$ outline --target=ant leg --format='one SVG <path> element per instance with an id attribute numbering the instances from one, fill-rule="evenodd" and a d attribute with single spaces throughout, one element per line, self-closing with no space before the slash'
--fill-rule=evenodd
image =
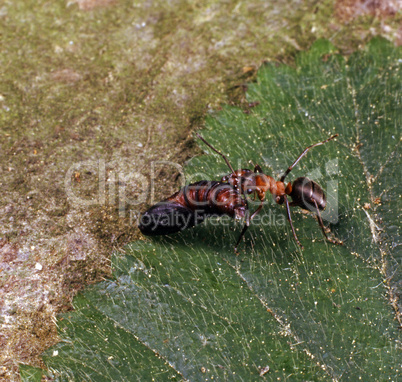
<path id="1" fill-rule="evenodd" d="M 250 219 L 250 223 L 252 219 L 260 212 L 263 207 L 263 202 L 262 200 L 260 205 L 251 216 Z"/>
<path id="2" fill-rule="evenodd" d="M 223 158 L 231 171 L 233 173 L 235 172 L 233 168 L 228 160 L 226 156 L 216 149 L 202 137 L 197 133 L 195 133 L 198 137 L 199 138 L 209 147 Z"/>
<path id="3" fill-rule="evenodd" d="M 341 245 L 344 243 L 338 239 L 336 240 L 328 237 L 328 236 L 319 211 L 318 205 L 315 199 L 313 199 L 316 209 L 317 216 L 319 224 L 324 235 L 327 240 L 328 241 L 334 244 Z"/>
<path id="4" fill-rule="evenodd" d="M 328 142 L 338 136 L 338 134 L 336 134 L 321 142 L 319 142 L 307 147 L 299 156 L 291 166 L 286 170 L 285 174 L 281 177 L 280 181 L 283 182 L 286 177 L 292 170 L 295 166 L 300 160 L 303 156 L 305 156 L 310 149 L 317 146 L 322 145 Z"/>
<path id="5" fill-rule="evenodd" d="M 238 254 L 238 252 L 237 248 L 240 243 L 240 242 L 249 226 L 250 225 L 246 223 L 245 226 L 244 226 L 242 231 L 237 242 L 236 243 L 234 250 L 235 254 Z"/>
<path id="6" fill-rule="evenodd" d="M 254 173 L 260 172 L 258 173 L 263 173 L 263 171 L 259 164 L 254 164 L 252 160 L 251 160 L 248 162 L 254 166 Z"/>
<path id="7" fill-rule="evenodd" d="M 263 173 L 263 171 L 259 165 L 257 163 L 254 168 L 254 173 Z"/>
<path id="8" fill-rule="evenodd" d="M 242 231 L 236 244 L 234 250 L 236 254 L 238 253 L 237 248 L 239 244 L 250 224 L 252 219 L 260 212 L 263 207 L 263 203 L 262 200 L 260 205 L 251 216 L 247 219 L 246 220 L 245 226 L 244 226 Z"/>
<path id="9" fill-rule="evenodd" d="M 254 191 L 253 200 L 255 201 L 257 198 L 257 193 L 258 192 Z"/>
<path id="10" fill-rule="evenodd" d="M 303 246 L 298 239 L 292 222 L 290 208 L 288 200 L 286 195 L 284 195 L 284 199 L 286 207 L 287 213 L 287 217 L 290 224 L 293 235 L 295 240 L 302 250 L 304 248 Z"/>

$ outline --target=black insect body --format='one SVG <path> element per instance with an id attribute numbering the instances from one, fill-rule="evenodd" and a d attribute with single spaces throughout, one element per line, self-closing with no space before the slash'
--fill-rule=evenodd
<path id="1" fill-rule="evenodd" d="M 248 209 L 247 202 L 238 190 L 226 183 L 215 181 L 199 181 L 183 188 L 165 200 L 160 202 L 153 206 L 142 215 L 139 228 L 144 235 L 165 235 L 178 232 L 184 229 L 192 227 L 200 223 L 207 217 L 227 215 L 238 220 L 244 218 Z"/>
<path id="2" fill-rule="evenodd" d="M 342 244 L 342 242 L 328 237 L 320 213 L 326 206 L 326 198 L 323 190 L 317 183 L 305 177 L 299 177 L 292 183 L 285 185 L 284 181 L 286 177 L 300 160 L 311 148 L 321 145 L 335 138 L 337 134 L 323 141 L 312 145 L 306 148 L 286 171 L 279 181 L 275 181 L 272 177 L 263 173 L 259 165 L 255 166 L 254 171 L 248 169 L 234 170 L 227 158 L 198 134 L 197 135 L 204 143 L 223 158 L 231 171 L 231 173 L 223 177 L 220 182 L 212 181 L 201 181 L 185 187 L 167 199 L 155 205 L 143 214 L 139 228 L 144 235 L 164 235 L 177 232 L 195 225 L 201 222 L 207 217 L 215 215 L 226 215 L 238 219 L 245 218 L 245 224 L 235 247 L 235 251 L 250 224 L 253 219 L 262 209 L 265 196 L 268 191 L 272 194 L 277 204 L 286 204 L 287 216 L 294 237 L 299 246 L 303 248 L 297 237 L 291 218 L 290 207 L 297 206 L 301 208 L 315 211 L 320 226 L 324 235 L 329 242 L 336 244 Z M 254 193 L 261 202 L 257 209 L 250 215 L 247 202 L 247 196 Z M 292 200 L 288 201 L 289 196 Z"/>

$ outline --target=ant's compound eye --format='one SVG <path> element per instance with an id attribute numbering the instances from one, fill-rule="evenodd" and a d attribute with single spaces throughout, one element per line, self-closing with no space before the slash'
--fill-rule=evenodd
<path id="1" fill-rule="evenodd" d="M 246 192 L 248 193 L 246 194 L 250 194 L 254 191 L 250 188 L 249 189 L 248 188 Z"/>

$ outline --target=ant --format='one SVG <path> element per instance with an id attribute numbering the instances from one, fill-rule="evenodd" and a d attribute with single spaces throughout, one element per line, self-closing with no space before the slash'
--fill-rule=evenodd
<path id="1" fill-rule="evenodd" d="M 285 204 L 288 218 L 294 238 L 298 245 L 303 248 L 297 237 L 292 221 L 290 210 L 290 206 L 297 206 L 307 210 L 315 209 L 319 224 L 326 239 L 333 244 L 342 244 L 342 242 L 328 237 L 320 213 L 326 206 L 326 198 L 321 186 L 305 177 L 299 177 L 292 183 L 285 185 L 284 181 L 286 177 L 300 160 L 312 148 L 323 144 L 335 138 L 337 134 L 323 141 L 307 147 L 286 171 L 279 181 L 275 181 L 271 176 L 264 174 L 259 164 L 255 165 L 254 171 L 248 169 L 234 170 L 226 156 L 216 149 L 197 133 L 195 134 L 209 147 L 223 158 L 231 172 L 219 181 L 200 181 L 186 186 L 168 198 L 156 204 L 142 215 L 139 227 L 142 233 L 146 235 L 165 235 L 177 232 L 194 226 L 202 222 L 206 217 L 227 215 L 238 220 L 245 218 L 245 223 L 235 247 L 235 252 L 252 220 L 262 209 L 265 196 L 268 191 L 272 194 L 276 202 L 281 205 Z M 256 194 L 262 204 L 250 215 L 247 200 L 247 195 Z M 288 195 L 293 199 L 289 202 Z"/>
<path id="2" fill-rule="evenodd" d="M 268 191 L 272 194 L 276 203 L 280 205 L 285 204 L 288 218 L 294 238 L 298 245 L 303 249 L 302 245 L 298 239 L 294 228 L 291 216 L 290 207 L 297 206 L 307 210 L 315 209 L 320 227 L 326 239 L 333 244 L 342 244 L 342 242 L 328 237 L 326 230 L 321 217 L 320 211 L 324 210 L 326 206 L 326 197 L 324 192 L 318 184 L 306 177 L 299 177 L 293 183 L 289 182 L 286 186 L 284 182 L 286 177 L 296 165 L 308 152 L 312 148 L 326 143 L 338 136 L 338 133 L 321 142 L 308 146 L 285 172 L 281 177 L 279 181 L 275 181 L 271 176 L 264 174 L 260 166 L 256 164 L 253 171 L 249 169 L 234 170 L 226 156 L 216 149 L 202 137 L 197 133 L 195 134 L 209 147 L 223 158 L 231 171 L 229 175 L 224 176 L 221 181 L 229 184 L 240 191 L 244 196 L 255 193 L 261 202 L 260 206 L 256 209 L 252 215 L 248 214 L 246 217 L 245 225 L 235 246 L 235 251 L 254 217 L 260 212 L 263 207 L 265 196 Z M 288 196 L 293 199 L 289 204 Z"/>

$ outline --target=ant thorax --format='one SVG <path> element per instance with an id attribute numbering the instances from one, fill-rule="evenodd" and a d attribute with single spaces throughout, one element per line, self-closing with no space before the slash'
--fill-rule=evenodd
<path id="1" fill-rule="evenodd" d="M 260 200 L 264 200 L 266 192 L 276 190 L 277 187 L 276 182 L 271 176 L 261 173 L 253 171 L 249 169 L 241 169 L 223 177 L 221 180 L 223 182 L 227 182 L 235 188 L 240 190 L 244 194 L 249 195 L 255 192 Z"/>
<path id="2" fill-rule="evenodd" d="M 229 183 L 230 185 L 246 194 L 250 194 L 255 191 L 255 174 L 252 170 L 248 169 L 241 169 L 223 177 L 220 181 Z"/>

